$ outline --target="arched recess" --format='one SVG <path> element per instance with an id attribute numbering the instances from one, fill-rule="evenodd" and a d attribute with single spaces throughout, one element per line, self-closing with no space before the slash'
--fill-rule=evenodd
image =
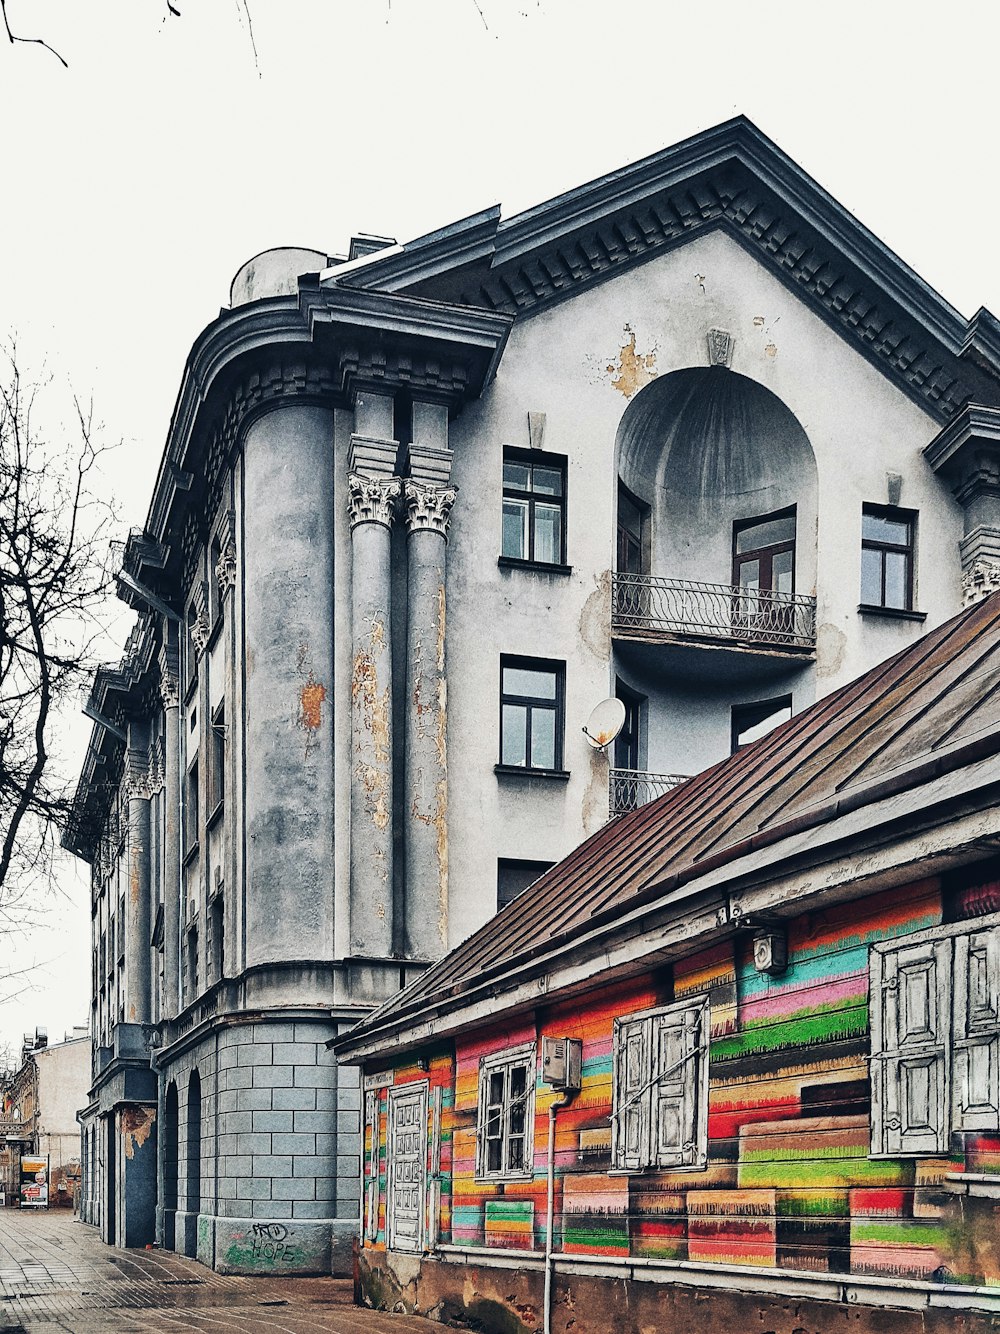
<path id="1" fill-rule="evenodd" d="M 188 1091 L 186 1137 L 186 1212 L 194 1214 L 199 1213 L 201 1208 L 201 1159 L 202 1137 L 202 1107 L 201 1082 L 199 1072 L 196 1068 L 190 1075 Z"/>
<path id="2" fill-rule="evenodd" d="M 166 1091 L 164 1109 L 163 1166 L 163 1205 L 165 1210 L 176 1210 L 178 1206 L 179 1135 L 178 1098 L 176 1083 L 170 1080 Z"/>
<path id="3" fill-rule="evenodd" d="M 639 502 L 649 528 L 644 539 L 646 574 L 728 585 L 733 581 L 734 527 L 750 519 L 795 510 L 795 592 L 809 594 L 815 590 L 816 560 L 817 469 L 812 447 L 798 419 L 776 395 L 755 381 L 721 366 L 684 368 L 655 379 L 633 398 L 622 418 L 615 442 L 619 481 Z"/>

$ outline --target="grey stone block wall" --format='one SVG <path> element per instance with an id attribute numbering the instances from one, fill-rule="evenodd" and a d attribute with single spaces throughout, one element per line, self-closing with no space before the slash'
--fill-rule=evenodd
<path id="1" fill-rule="evenodd" d="M 339 1068 L 325 1044 L 336 1032 L 330 1022 L 279 1019 L 228 1026 L 163 1066 L 161 1080 L 177 1082 L 179 1119 L 178 1214 L 188 1213 L 188 1096 L 192 1071 L 197 1068 L 201 1081 L 200 1168 L 201 1195 L 199 1216 L 214 1215 L 217 1229 L 227 1219 L 226 1239 L 233 1235 L 231 1224 L 250 1240 L 238 1248 L 239 1255 L 254 1254 L 253 1272 L 290 1272 L 291 1256 L 300 1254 L 291 1245 L 253 1249 L 254 1221 L 329 1223 L 335 1267 L 348 1255 L 358 1215 L 361 1141 L 359 1076 L 356 1070 Z M 241 1272 L 232 1257 L 232 1243 L 216 1235 L 215 1246 L 226 1253 L 219 1262 L 230 1272 Z M 176 1249 L 190 1251 L 196 1231 L 190 1225 L 177 1229 Z M 206 1234 L 200 1224 L 196 1230 L 201 1253 L 206 1253 Z"/>

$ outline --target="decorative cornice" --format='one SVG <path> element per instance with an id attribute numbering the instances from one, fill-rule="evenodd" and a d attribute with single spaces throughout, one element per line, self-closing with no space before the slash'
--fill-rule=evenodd
<path id="1" fill-rule="evenodd" d="M 197 654 L 200 658 L 204 654 L 211 636 L 211 627 L 206 610 L 202 607 L 198 612 L 195 620 L 190 627 L 190 638 Z"/>
<path id="2" fill-rule="evenodd" d="M 220 596 L 223 598 L 235 588 L 237 569 L 237 556 L 235 544 L 232 539 L 228 539 L 222 549 L 214 570 Z"/>
<path id="3" fill-rule="evenodd" d="M 451 510 L 457 495 L 457 489 L 449 487 L 438 487 L 410 479 L 404 482 L 405 520 L 408 534 L 424 531 L 436 532 L 446 539 Z"/>
<path id="4" fill-rule="evenodd" d="M 363 523 L 373 523 L 391 527 L 397 501 L 401 494 L 402 484 L 399 478 L 373 478 L 350 472 L 348 476 L 348 501 L 351 531 Z"/>
<path id="5" fill-rule="evenodd" d="M 1000 564 L 982 560 L 977 560 L 962 576 L 963 606 L 970 606 L 1000 590 Z"/>

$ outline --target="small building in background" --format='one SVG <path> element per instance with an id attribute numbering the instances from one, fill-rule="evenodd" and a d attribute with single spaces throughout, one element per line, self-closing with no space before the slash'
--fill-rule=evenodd
<path id="1" fill-rule="evenodd" d="M 4 1077 L 0 1140 L 0 1173 L 6 1206 L 28 1201 L 28 1193 L 38 1205 L 72 1208 L 81 1181 L 80 1130 L 76 1113 L 87 1104 L 90 1079 L 92 1044 L 87 1027 L 75 1027 L 60 1043 L 49 1044 L 46 1029 L 38 1028 L 24 1037 L 19 1066 Z"/>
<path id="2" fill-rule="evenodd" d="M 998 593 L 656 802 L 608 825 L 530 887 L 477 933 L 335 1045 L 341 1057 L 363 1067 L 364 1127 L 362 1286 L 374 1306 L 461 1318 L 477 1328 L 605 1334 L 608 1329 L 830 1329 L 847 1319 L 858 1333 L 995 1330 L 1000 1295 L 1000 606 Z"/>

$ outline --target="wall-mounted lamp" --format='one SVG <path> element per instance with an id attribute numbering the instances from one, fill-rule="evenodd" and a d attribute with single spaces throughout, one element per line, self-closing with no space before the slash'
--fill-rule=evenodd
<path id="1" fill-rule="evenodd" d="M 787 967 L 787 939 L 785 931 L 781 928 L 768 928 L 757 931 L 753 939 L 753 950 L 754 966 L 758 972 L 772 975 L 784 972 Z"/>

